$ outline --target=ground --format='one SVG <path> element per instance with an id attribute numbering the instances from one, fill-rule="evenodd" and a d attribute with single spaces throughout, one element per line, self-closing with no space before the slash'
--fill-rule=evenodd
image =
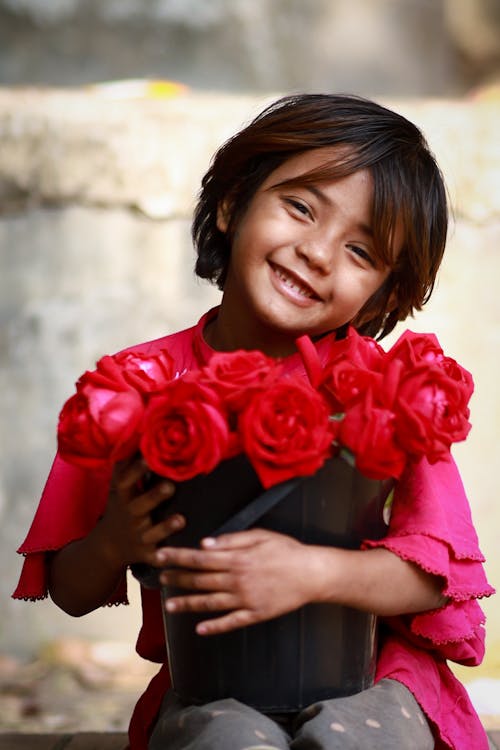
<path id="1" fill-rule="evenodd" d="M 90 643 L 78 640 L 61 640 L 48 645 L 32 660 L 20 660 L 6 654 L 0 654 L 0 732 L 14 731 L 30 733 L 96 731 L 126 731 L 135 702 L 158 667 L 148 664 L 137 657 L 129 645 L 113 642 Z"/>

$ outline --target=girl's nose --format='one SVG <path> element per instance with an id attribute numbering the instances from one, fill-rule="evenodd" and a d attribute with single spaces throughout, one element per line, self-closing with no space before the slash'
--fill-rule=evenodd
<path id="1" fill-rule="evenodd" d="M 333 261 L 333 252 L 331 247 L 326 243 L 318 239 L 300 242 L 296 246 L 296 254 L 305 261 L 308 266 L 324 274 L 331 272 Z"/>

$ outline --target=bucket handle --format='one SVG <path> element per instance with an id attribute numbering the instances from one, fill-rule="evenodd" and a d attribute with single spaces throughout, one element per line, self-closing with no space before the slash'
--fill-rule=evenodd
<path id="1" fill-rule="evenodd" d="M 233 516 L 226 521 L 214 532 L 210 536 L 216 537 L 225 534 L 240 531 L 248 528 L 266 513 L 274 507 L 297 487 L 302 480 L 302 477 L 296 477 L 274 486 L 262 493 L 249 503 Z"/>

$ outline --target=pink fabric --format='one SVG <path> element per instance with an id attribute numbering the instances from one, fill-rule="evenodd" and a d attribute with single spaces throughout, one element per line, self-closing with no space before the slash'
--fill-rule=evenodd
<path id="1" fill-rule="evenodd" d="M 472 523 L 469 506 L 454 461 L 431 465 L 423 460 L 400 480 L 396 491 L 389 531 L 385 539 L 377 542 L 365 541 L 365 547 L 381 546 L 443 578 L 448 605 L 434 612 L 387 619 L 383 624 L 376 680 L 388 677 L 398 680 L 410 689 L 428 717 L 436 738 L 436 750 L 488 750 L 487 738 L 465 690 L 446 665 L 447 658 L 468 665 L 479 664 L 484 654 L 484 617 L 476 599 L 494 593 L 484 577 L 483 559 Z M 56 457 L 30 530 L 18 552 L 26 556 L 14 598 L 36 600 L 47 596 L 46 554 L 88 534 L 104 510 L 110 479 L 109 472 L 91 472 L 71 466 Z M 129 734 L 131 750 L 147 750 L 148 737 L 170 683 L 167 664 L 159 592 L 142 589 L 143 622 L 135 648 L 142 657 L 163 665 L 138 702 L 130 724 Z M 212 351 L 202 337 L 203 328 L 217 310 L 211 310 L 191 329 L 133 347 L 134 351 L 148 353 L 167 347 L 175 360 L 177 373 L 197 368 L 209 360 Z M 286 359 L 287 370 L 305 374 L 299 355 Z M 332 336 L 326 336 L 316 345 L 321 361 L 327 357 Z M 108 604 L 127 603 L 126 579 Z"/>
<path id="2" fill-rule="evenodd" d="M 485 576 L 476 533 L 473 527 L 468 502 L 454 461 L 444 461 L 431 466 L 424 459 L 403 477 L 396 489 L 389 531 L 383 541 L 365 541 L 365 547 L 383 547 L 444 579 L 444 592 L 449 599 L 447 605 L 436 611 L 386 620 L 392 634 L 383 641 L 378 663 L 377 678 L 390 677 L 404 683 L 412 692 L 435 728 L 439 740 L 435 748 L 448 748 L 488 750 L 487 738 L 465 690 L 453 675 L 446 663 L 446 659 L 472 666 L 479 664 L 484 656 L 484 616 L 476 599 L 494 593 Z"/>

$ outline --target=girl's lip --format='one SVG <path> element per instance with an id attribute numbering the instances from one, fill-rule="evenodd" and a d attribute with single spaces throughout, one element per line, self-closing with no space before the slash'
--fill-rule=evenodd
<path id="1" fill-rule="evenodd" d="M 280 265 L 269 261 L 275 282 L 279 285 L 280 289 L 285 291 L 287 295 L 303 304 L 310 304 L 313 302 L 321 301 L 321 297 L 317 293 L 313 287 L 299 275 Z"/>

